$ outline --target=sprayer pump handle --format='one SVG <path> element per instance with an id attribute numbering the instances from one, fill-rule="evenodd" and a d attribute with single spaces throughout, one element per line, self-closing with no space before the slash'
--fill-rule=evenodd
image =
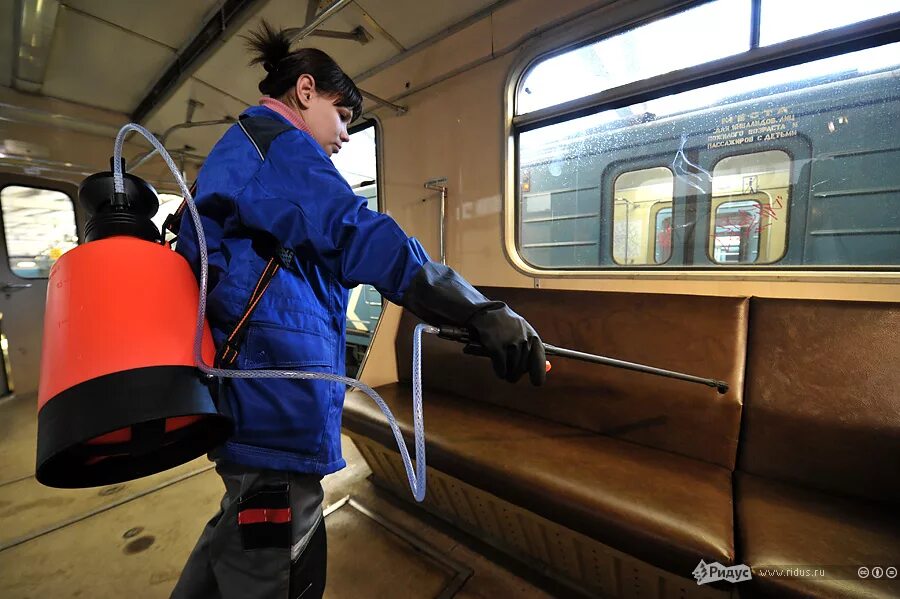
<path id="1" fill-rule="evenodd" d="M 461 327 L 447 325 L 439 327 L 438 336 L 441 338 L 466 344 L 472 343 L 472 336 L 468 329 Z"/>
<path id="2" fill-rule="evenodd" d="M 466 328 L 451 326 L 440 326 L 438 334 L 439 337 L 445 339 L 458 342 L 465 344 L 463 351 L 465 354 L 484 357 L 490 357 L 490 353 L 480 344 L 473 341 L 470 333 Z M 551 371 L 551 363 L 546 360 L 546 372 Z"/>

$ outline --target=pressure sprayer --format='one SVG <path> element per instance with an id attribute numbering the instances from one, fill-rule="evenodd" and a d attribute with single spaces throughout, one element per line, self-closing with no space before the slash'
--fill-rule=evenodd
<path id="1" fill-rule="evenodd" d="M 414 498 L 422 502 L 426 488 L 425 442 L 421 382 L 421 339 L 423 331 L 467 344 L 467 353 L 484 354 L 466 329 L 418 324 L 413 335 L 413 406 L 415 467 L 391 410 L 374 389 L 357 380 L 335 374 L 282 370 L 236 370 L 213 367 L 215 348 L 205 315 L 208 278 L 208 255 L 203 227 L 191 193 L 171 157 L 154 135 L 136 124 L 125 125 L 117 134 L 111 172 L 95 173 L 79 187 L 79 198 L 91 217 L 85 229 L 85 243 L 62 255 L 51 270 L 48 285 L 38 402 L 37 481 L 51 487 L 80 488 L 123 482 L 162 471 L 198 457 L 228 440 L 234 424 L 217 410 L 208 387 L 217 377 L 322 379 L 346 385 L 368 394 L 384 413 L 396 441 Z M 129 130 L 145 136 L 164 159 L 181 190 L 196 231 L 200 253 L 200 288 L 188 262 L 163 241 L 151 219 L 159 207 L 154 188 L 138 177 L 122 172 L 122 145 Z M 724 393 L 728 386 L 722 382 L 545 345 L 547 353 L 710 385 Z"/>

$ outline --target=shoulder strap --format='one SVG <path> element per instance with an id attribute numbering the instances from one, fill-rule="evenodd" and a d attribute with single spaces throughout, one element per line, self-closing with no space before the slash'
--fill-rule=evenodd
<path id="1" fill-rule="evenodd" d="M 229 368 L 234 365 L 240 352 L 240 348 L 246 335 L 246 330 L 252 314 L 270 283 L 280 268 L 291 268 L 294 258 L 294 252 L 288 248 L 269 243 L 269 247 L 263 249 L 263 253 L 268 255 L 268 261 L 235 327 L 217 353 L 216 361 L 220 368 Z M 261 160 L 265 160 L 272 142 L 281 134 L 295 128 L 278 120 L 260 116 L 241 115 L 238 124 L 255 148 Z"/>
<path id="2" fill-rule="evenodd" d="M 238 322 L 216 354 L 216 365 L 220 368 L 229 368 L 233 366 L 237 359 L 243 342 L 251 315 L 280 267 L 275 257 L 271 257 L 268 261 L 250 297 Z"/>
<path id="3" fill-rule="evenodd" d="M 217 353 L 215 363 L 218 368 L 230 368 L 235 364 L 252 314 L 272 280 L 280 268 L 291 268 L 294 260 L 294 252 L 288 248 L 278 246 L 274 244 L 262 244 L 261 256 L 268 257 L 268 261 L 237 323 Z M 275 138 L 294 127 L 277 120 L 265 117 L 241 115 L 237 124 L 245 134 L 258 153 L 260 159 L 264 161 Z M 165 220 L 164 229 L 170 231 L 177 236 L 181 221 L 188 202 L 184 199 L 178 209 Z M 190 190 L 192 196 L 196 194 L 196 181 Z"/>

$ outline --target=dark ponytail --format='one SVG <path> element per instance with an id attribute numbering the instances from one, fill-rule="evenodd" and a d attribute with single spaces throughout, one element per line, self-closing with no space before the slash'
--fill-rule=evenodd
<path id="1" fill-rule="evenodd" d="M 298 78 L 305 73 L 312 76 L 319 91 L 327 96 L 334 96 L 336 105 L 350 108 L 353 112 L 352 121 L 359 117 L 362 107 L 362 95 L 351 79 L 327 53 L 313 48 L 304 48 L 290 52 L 290 40 L 285 30 L 275 31 L 264 19 L 259 29 L 250 33 L 246 38 L 247 46 L 253 55 L 250 65 L 261 63 L 268 75 L 258 84 L 259 92 L 274 98 L 280 98 L 295 87 Z"/>

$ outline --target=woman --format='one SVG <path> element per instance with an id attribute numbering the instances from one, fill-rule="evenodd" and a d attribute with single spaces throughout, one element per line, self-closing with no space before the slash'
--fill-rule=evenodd
<path id="1" fill-rule="evenodd" d="M 285 31 L 275 32 L 265 23 L 247 39 L 254 56 L 251 64 L 261 63 L 267 73 L 258 88 L 264 95 L 259 106 L 249 108 L 214 147 L 198 176 L 195 197 L 205 231 L 209 258 L 208 318 L 218 350 L 218 365 L 243 369 L 271 368 L 344 373 L 345 317 L 349 288 L 359 284 L 373 284 L 383 295 L 431 324 L 465 326 L 489 352 L 497 375 L 514 382 L 528 371 L 533 384 L 542 384 L 545 373 L 544 349 L 533 327 L 502 303 L 488 300 L 451 269 L 431 261 L 418 240 L 407 237 L 389 216 L 366 209 L 366 199 L 356 196 L 329 159 L 350 139 L 346 127 L 361 114 L 362 95 L 352 81 L 327 54 L 316 49 L 291 50 Z M 325 586 L 326 542 L 322 511 L 322 477 L 343 468 L 339 426 L 345 388 L 336 383 L 290 379 L 226 379 L 219 388 L 218 406 L 236 422 L 233 438 L 210 454 L 227 488 L 218 514 L 207 524 L 173 592 L 173 597 L 321 597 Z M 189 218 L 184 221 L 177 248 L 199 272 L 197 240 Z"/>

